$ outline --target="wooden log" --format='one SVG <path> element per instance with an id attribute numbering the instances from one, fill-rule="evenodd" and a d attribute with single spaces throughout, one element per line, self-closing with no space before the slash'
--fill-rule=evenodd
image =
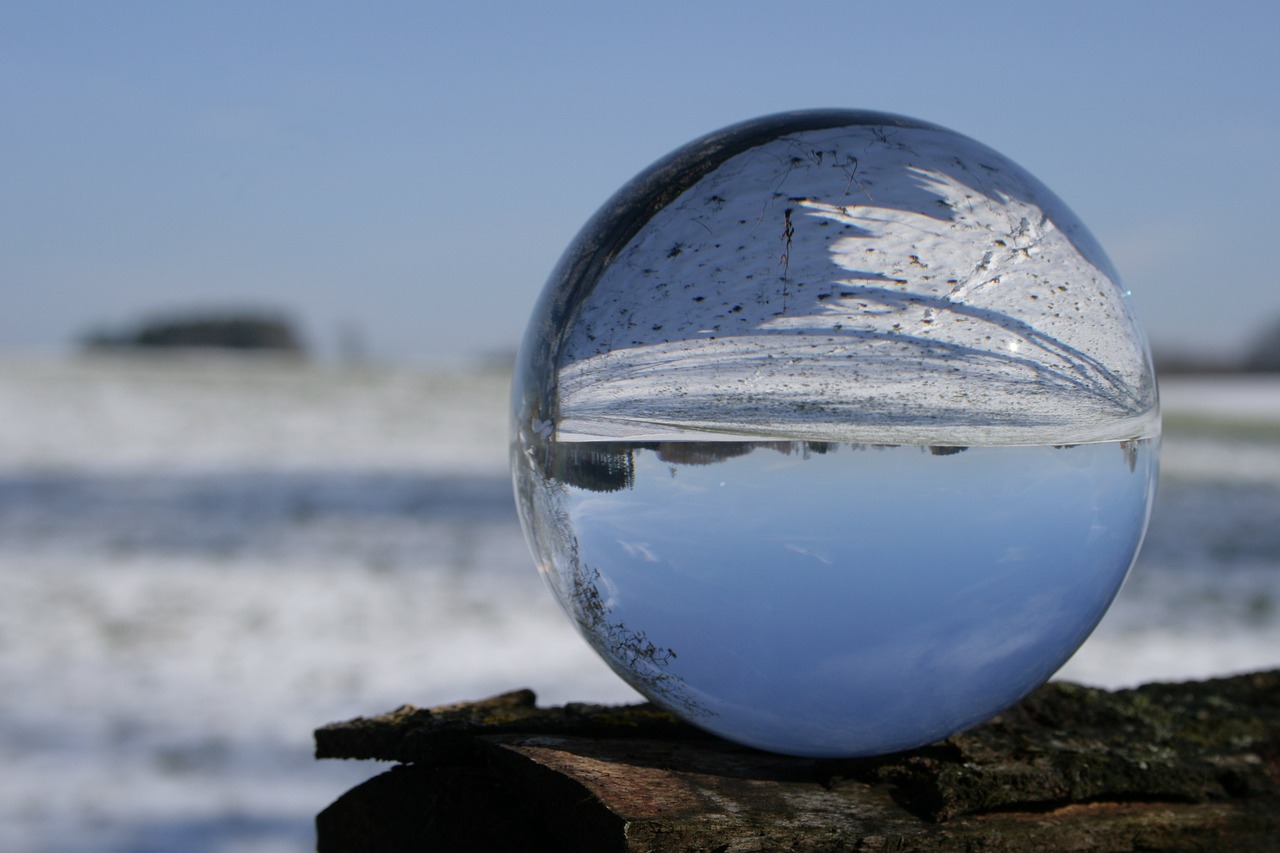
<path id="1" fill-rule="evenodd" d="M 827 850 L 880 851 L 1102 851 L 1280 851 L 1280 676 L 1280 670 L 1199 682 L 1159 684 L 1112 692 L 1059 682 L 1046 685 L 1009 711 L 967 732 L 917 750 L 874 758 L 838 761 L 791 758 L 743 748 L 704 734 L 650 705 L 537 707 L 530 690 L 431 710 L 405 707 L 386 715 L 334 724 L 316 731 L 317 757 L 380 759 L 403 763 L 340 798 L 317 818 L 320 851 L 374 850 L 685 851 Z"/>

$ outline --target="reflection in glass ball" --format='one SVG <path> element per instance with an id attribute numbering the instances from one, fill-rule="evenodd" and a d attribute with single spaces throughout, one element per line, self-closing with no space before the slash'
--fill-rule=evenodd
<path id="1" fill-rule="evenodd" d="M 526 535 L 546 581 L 592 647 L 636 690 L 700 727 L 748 745 L 796 755 L 855 756 L 902 750 L 946 736 L 997 713 L 1048 679 L 1088 636 L 1112 600 L 1140 548 L 1155 482 L 1160 413 L 1147 347 L 1106 254 L 1062 202 L 1009 159 L 952 131 L 902 117 L 851 111 L 789 113 L 750 121 L 697 140 L 649 168 L 612 198 L 573 241 L 546 286 L 521 349 L 513 394 L 513 476 Z"/>

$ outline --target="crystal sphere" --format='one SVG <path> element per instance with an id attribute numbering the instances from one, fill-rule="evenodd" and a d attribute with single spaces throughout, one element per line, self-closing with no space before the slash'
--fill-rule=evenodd
<path id="1" fill-rule="evenodd" d="M 1111 262 L 1066 204 L 1011 160 L 960 134 L 911 118 L 856 111 L 812 111 L 761 117 L 698 139 L 648 168 L 607 202 L 569 246 L 542 293 L 520 350 L 513 390 L 512 465 L 519 512 L 536 563 L 563 608 L 593 649 L 638 692 L 697 726 L 746 745 L 794 755 L 834 757 L 878 754 L 915 747 L 979 723 L 1044 683 L 1088 637 L 1118 591 L 1144 536 L 1156 475 L 1160 418 L 1148 348 Z"/>

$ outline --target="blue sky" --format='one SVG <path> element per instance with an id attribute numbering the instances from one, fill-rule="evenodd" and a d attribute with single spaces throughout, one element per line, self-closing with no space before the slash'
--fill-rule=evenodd
<path id="1" fill-rule="evenodd" d="M 1280 315 L 1280 267 L 1272 257 L 1280 240 L 1280 5 L 1259 3 L 723 2 L 570 3 L 92 2 L 8 2 L 0 17 L 0 350 L 65 350 L 86 330 L 172 310 L 261 305 L 287 310 L 322 353 L 352 334 L 378 359 L 418 362 L 512 348 L 559 253 L 596 208 L 637 171 L 684 142 L 730 123 L 768 113 L 810 107 L 870 108 L 926 119 L 972 136 L 1022 163 L 1068 202 L 1114 257 L 1154 343 L 1219 353 L 1237 351 Z"/>

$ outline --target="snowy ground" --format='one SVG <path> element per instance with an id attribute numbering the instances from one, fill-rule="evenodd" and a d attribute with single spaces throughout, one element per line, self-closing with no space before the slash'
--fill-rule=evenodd
<path id="1" fill-rule="evenodd" d="M 313 761 L 310 733 L 317 725 L 410 703 L 428 706 L 530 685 L 547 701 L 628 701 L 635 697 L 577 639 L 533 570 L 515 519 L 506 467 L 507 378 L 497 372 L 446 373 L 324 369 L 239 362 L 22 361 L 0 361 L 0 762 L 0 836 L 11 850 L 304 850 L 313 848 L 312 818 L 342 791 L 378 771 L 375 765 Z M 1204 676 L 1280 664 L 1280 383 L 1268 380 L 1168 382 L 1161 389 L 1170 414 L 1160 494 L 1144 554 L 1114 609 L 1062 676 L 1104 685 Z"/>

